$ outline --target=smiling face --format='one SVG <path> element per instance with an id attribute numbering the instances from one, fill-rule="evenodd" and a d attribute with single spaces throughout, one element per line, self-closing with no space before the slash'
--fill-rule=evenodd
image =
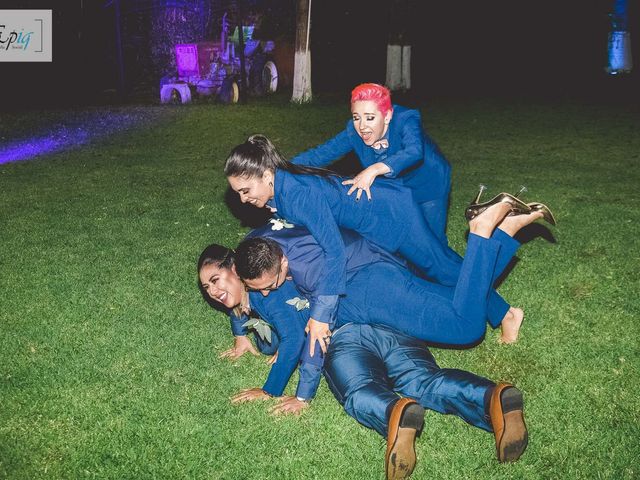
<path id="1" fill-rule="evenodd" d="M 228 181 L 232 189 L 239 194 L 242 203 L 248 203 L 259 208 L 265 207 L 266 202 L 272 199 L 274 194 L 273 179 L 273 172 L 268 170 L 260 177 L 255 177 L 233 176 L 228 177 Z"/>
<path id="2" fill-rule="evenodd" d="M 370 146 L 383 137 L 387 130 L 390 121 L 392 117 L 393 111 L 389 110 L 384 116 L 374 101 L 357 101 L 352 104 L 351 108 L 354 125 L 356 131 L 366 145 Z"/>
<path id="3" fill-rule="evenodd" d="M 271 271 L 263 273 L 261 276 L 254 279 L 245 279 L 244 282 L 249 289 L 255 291 L 259 291 L 264 296 L 268 296 L 271 291 L 280 287 L 286 280 L 288 269 L 288 262 L 287 258 L 283 256 L 276 268 Z"/>
<path id="4" fill-rule="evenodd" d="M 236 273 L 235 267 L 227 268 L 221 268 L 214 264 L 203 265 L 199 273 L 200 282 L 203 288 L 212 299 L 228 308 L 233 308 L 241 304 L 244 293 L 244 285 Z"/>

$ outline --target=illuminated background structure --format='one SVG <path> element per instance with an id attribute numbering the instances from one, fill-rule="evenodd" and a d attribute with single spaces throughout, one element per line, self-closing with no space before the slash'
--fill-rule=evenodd
<path id="1" fill-rule="evenodd" d="M 362 80 L 384 82 L 390 30 L 390 9 L 406 5 L 408 13 L 401 36 L 411 45 L 411 83 L 413 93 L 421 98 L 474 96 L 479 97 L 504 96 L 553 98 L 576 95 L 599 97 L 615 94 L 637 98 L 638 72 L 633 70 L 633 52 L 640 52 L 638 29 L 640 2 L 623 0 L 599 0 L 592 2 L 576 0 L 463 0 L 452 2 L 429 0 L 324 0 L 312 2 L 310 39 L 313 62 L 312 72 L 314 91 L 343 93 Z M 54 61 L 51 65 L 17 64 L 0 64 L 3 85 L 0 100 L 5 107 L 22 108 L 26 106 L 88 104 L 118 101 L 115 91 L 123 90 L 130 98 L 146 91 L 149 99 L 158 99 L 159 81 L 171 60 L 173 45 L 218 38 L 222 15 L 227 11 L 240 11 L 248 18 L 267 11 L 271 31 L 294 41 L 296 0 L 115 0 L 60 2 L 37 0 L 6 0 L 1 8 L 54 8 Z"/>
<path id="2" fill-rule="evenodd" d="M 628 74 L 632 72 L 633 67 L 631 37 L 629 30 L 628 5 L 627 0 L 614 0 L 614 8 L 611 16 L 612 30 L 609 35 L 608 48 L 608 64 L 606 68 L 607 73 L 614 75 L 621 74 Z"/>

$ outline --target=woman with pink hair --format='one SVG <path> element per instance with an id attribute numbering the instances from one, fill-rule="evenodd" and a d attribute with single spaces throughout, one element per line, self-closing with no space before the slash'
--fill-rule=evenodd
<path id="1" fill-rule="evenodd" d="M 444 245 L 448 244 L 445 233 L 448 199 L 450 188 L 450 165 L 437 146 L 424 131 L 419 111 L 392 104 L 389 89 L 374 83 L 366 83 L 356 86 L 351 94 L 351 105 L 352 119 L 348 121 L 345 129 L 332 139 L 293 158 L 292 163 L 322 168 L 352 151 L 356 153 L 364 169 L 353 178 L 344 182 L 352 187 L 348 191 L 349 196 L 356 190 L 356 201 L 360 200 L 363 190 L 372 201 L 370 188 L 377 177 L 396 178 L 405 186 L 411 189 L 415 200 L 420 206 L 426 221 L 435 235 Z"/>
<path id="2" fill-rule="evenodd" d="M 446 234 L 447 209 L 451 184 L 451 167 L 439 148 L 423 129 L 420 111 L 392 104 L 390 91 L 384 86 L 373 83 L 363 83 L 354 88 L 351 94 L 351 105 L 352 119 L 348 121 L 344 130 L 330 140 L 291 159 L 293 164 L 315 167 L 326 166 L 350 152 L 355 152 L 364 168 L 354 178 L 345 180 L 343 184 L 352 186 L 347 192 L 348 196 L 357 190 L 355 201 L 359 201 L 364 190 L 369 201 L 375 201 L 371 194 L 371 186 L 378 176 L 389 179 L 394 179 L 411 190 L 414 202 L 418 204 L 427 225 L 450 258 L 456 257 L 461 265 L 462 259 L 448 245 Z M 521 326 L 524 316 L 523 310 L 512 306 L 499 297 L 506 324 Z M 517 334 L 504 332 L 503 341 L 510 343 L 517 339 Z M 489 321 L 494 329 L 500 324 L 497 315 Z"/>

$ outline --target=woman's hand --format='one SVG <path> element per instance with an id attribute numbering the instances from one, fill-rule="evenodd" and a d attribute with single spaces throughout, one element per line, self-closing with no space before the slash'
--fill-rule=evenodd
<path id="1" fill-rule="evenodd" d="M 359 201 L 363 190 L 364 190 L 367 196 L 368 200 L 371 200 L 371 195 L 370 188 L 376 177 L 390 172 L 390 168 L 385 164 L 381 162 L 373 164 L 360 172 L 352 179 L 346 180 L 341 183 L 344 185 L 351 185 L 351 186 L 346 195 L 350 195 L 357 189 L 356 201 Z"/>
<path id="2" fill-rule="evenodd" d="M 223 352 L 219 356 L 219 358 L 228 358 L 231 360 L 236 360 L 247 352 L 251 352 L 254 356 L 258 356 L 259 354 L 252 343 L 247 336 L 236 336 L 234 340 L 234 347 Z"/>
<path id="3" fill-rule="evenodd" d="M 276 416 L 284 414 L 289 414 L 300 415 L 301 411 L 308 407 L 310 403 L 303 401 L 299 400 L 293 396 L 284 396 L 279 399 L 277 404 L 275 406 L 271 407 L 269 411 L 271 414 Z"/>
<path id="4" fill-rule="evenodd" d="M 241 391 L 237 394 L 231 397 L 231 403 L 235 404 L 239 403 L 243 403 L 256 400 L 265 400 L 272 397 L 261 388 L 252 388 L 250 389 L 245 389 Z"/>
<path id="5" fill-rule="evenodd" d="M 278 351 L 276 351 L 276 353 L 272 356 L 267 359 L 266 362 L 268 365 L 272 365 L 277 361 L 278 355 Z"/>
<path id="6" fill-rule="evenodd" d="M 313 357 L 315 352 L 315 344 L 317 340 L 320 344 L 321 350 L 326 354 L 330 339 L 331 333 L 328 324 L 316 320 L 312 318 L 310 318 L 304 331 L 310 336 L 310 356 Z"/>

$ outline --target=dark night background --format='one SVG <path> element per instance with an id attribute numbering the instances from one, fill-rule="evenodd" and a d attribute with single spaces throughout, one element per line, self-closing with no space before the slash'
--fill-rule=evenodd
<path id="1" fill-rule="evenodd" d="M 636 68 L 632 74 L 613 77 L 605 74 L 607 38 L 610 27 L 608 15 L 614 6 L 610 0 L 478 0 L 434 1 L 415 1 L 407 31 L 412 43 L 412 93 L 417 99 L 484 97 L 547 99 L 571 98 L 638 102 L 640 88 L 638 69 L 640 50 L 638 24 L 638 2 L 629 1 L 629 21 Z M 4 1 L 1 8 L 53 8 L 53 62 L 49 64 L 0 63 L 0 101 L 3 109 L 50 107 L 105 103 L 117 100 L 112 94 L 117 79 L 114 49 L 113 8 L 104 8 L 105 1 Z M 378 0 L 314 0 L 312 4 L 311 46 L 314 95 L 335 92 L 345 96 L 358 82 L 369 81 L 384 83 L 389 2 Z M 135 101 L 137 91 L 157 89 L 159 78 L 135 78 L 136 65 L 148 62 L 149 53 L 140 41 L 140 47 L 126 51 L 126 72 L 129 101 Z M 280 0 L 281 7 L 290 9 L 294 19 L 295 0 Z M 126 38 L 127 42 L 135 44 L 136 38 Z M 163 3 L 149 0 L 149 6 Z"/>

